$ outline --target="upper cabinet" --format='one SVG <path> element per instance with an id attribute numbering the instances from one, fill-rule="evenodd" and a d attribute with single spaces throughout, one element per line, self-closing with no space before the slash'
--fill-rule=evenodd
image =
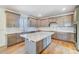
<path id="1" fill-rule="evenodd" d="M 52 17 L 50 18 L 48 18 L 49 23 L 56 23 L 56 19 Z"/>
<path id="2" fill-rule="evenodd" d="M 38 25 L 36 25 L 37 21 L 35 19 L 31 18 L 29 18 L 30 23 L 30 27 L 34 27 Z"/>
<path id="3" fill-rule="evenodd" d="M 73 15 L 66 15 L 68 16 L 63 16 L 55 18 L 57 19 L 57 22 L 56 20 L 57 24 L 64 26 L 72 26 L 73 19 Z"/>
<path id="4" fill-rule="evenodd" d="M 40 22 L 41 27 L 46 27 L 50 24 L 49 23 L 48 19 L 41 19 Z"/>
<path id="5" fill-rule="evenodd" d="M 30 18 L 30 26 L 37 27 L 48 27 L 50 23 L 55 23 L 61 26 L 72 26 L 73 20 L 73 14 L 69 15 L 61 16 L 57 17 L 53 17 L 42 19 L 39 18 L 39 19 Z"/>
<path id="6" fill-rule="evenodd" d="M 67 15 L 69 16 L 65 16 L 64 19 L 64 26 L 72 26 L 73 20 L 73 15 Z"/>
<path id="7" fill-rule="evenodd" d="M 35 19 L 30 17 L 29 19 L 30 21 L 30 26 L 33 27 L 43 27 L 46 26 L 44 27 L 50 26 L 48 25 L 52 22 L 56 22 L 56 19 L 52 18 L 42 19 Z"/>
<path id="8" fill-rule="evenodd" d="M 7 11 L 5 12 L 6 14 L 6 26 L 9 27 L 19 27 L 19 23 L 20 15 L 12 12 Z"/>
<path id="9" fill-rule="evenodd" d="M 57 20 L 56 23 L 60 25 L 63 25 L 64 23 L 64 17 L 57 17 L 56 20 Z"/>

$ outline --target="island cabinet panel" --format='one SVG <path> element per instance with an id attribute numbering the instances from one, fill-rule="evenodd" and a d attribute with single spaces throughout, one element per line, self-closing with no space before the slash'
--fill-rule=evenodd
<path id="1" fill-rule="evenodd" d="M 43 50 L 44 45 L 43 44 L 43 40 L 40 41 L 39 40 L 36 44 L 36 48 L 38 54 L 39 53 Z"/>
<path id="2" fill-rule="evenodd" d="M 51 37 L 50 36 L 44 39 L 43 40 L 43 48 L 46 48 L 51 42 Z"/>
<path id="3" fill-rule="evenodd" d="M 25 52 L 28 54 L 36 54 L 37 53 L 36 48 L 36 43 L 30 40 L 26 39 L 25 40 Z"/>
<path id="4" fill-rule="evenodd" d="M 51 36 L 47 37 L 47 44 L 48 46 L 51 42 Z"/>
<path id="5" fill-rule="evenodd" d="M 47 45 L 47 38 L 43 39 L 43 47 L 44 49 Z"/>

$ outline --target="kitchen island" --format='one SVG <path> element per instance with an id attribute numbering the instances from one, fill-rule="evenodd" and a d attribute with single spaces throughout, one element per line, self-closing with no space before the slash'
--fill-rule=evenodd
<path id="1" fill-rule="evenodd" d="M 19 35 L 24 38 L 25 38 L 25 49 L 26 53 L 31 54 L 35 54 L 39 53 L 45 49 L 51 42 L 51 35 L 55 34 L 53 33 L 55 32 L 37 32 L 33 33 L 30 33 Z"/>

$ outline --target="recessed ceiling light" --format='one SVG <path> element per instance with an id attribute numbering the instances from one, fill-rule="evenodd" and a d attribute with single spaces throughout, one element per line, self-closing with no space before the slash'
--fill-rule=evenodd
<path id="1" fill-rule="evenodd" d="M 67 9 L 65 8 L 61 9 L 64 11 Z"/>
<path id="2" fill-rule="evenodd" d="M 42 17 L 42 15 L 40 14 L 38 14 L 38 17 Z"/>

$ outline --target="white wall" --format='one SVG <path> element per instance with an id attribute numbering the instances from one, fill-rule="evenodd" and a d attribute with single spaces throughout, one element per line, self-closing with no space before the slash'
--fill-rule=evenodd
<path id="1" fill-rule="evenodd" d="M 6 39 L 5 35 L 6 25 L 6 18 L 5 13 L 5 9 L 0 8 L 0 47 L 1 47 L 5 45 L 6 45 L 6 40 L 5 37 Z"/>

